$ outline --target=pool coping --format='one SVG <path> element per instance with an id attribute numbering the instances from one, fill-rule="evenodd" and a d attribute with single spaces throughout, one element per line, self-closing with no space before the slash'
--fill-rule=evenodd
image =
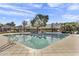
<path id="1" fill-rule="evenodd" d="M 15 42 L 22 46 L 26 48 L 27 50 L 28 48 L 31 53 L 30 55 L 38 55 L 36 54 L 40 53 L 40 51 L 47 49 L 52 45 L 53 45 L 63 40 L 66 39 L 71 35 L 72 35 L 74 34 L 70 34 L 70 35 L 62 39 L 62 40 L 58 41 L 55 43 L 51 44 L 44 48 L 40 49 L 35 49 L 28 47 L 21 43 L 17 42 Z M 0 34 L 1 36 L 5 35 L 9 34 L 7 35 L 14 34 L 21 34 L 19 33 L 6 33 L 4 34 Z"/>

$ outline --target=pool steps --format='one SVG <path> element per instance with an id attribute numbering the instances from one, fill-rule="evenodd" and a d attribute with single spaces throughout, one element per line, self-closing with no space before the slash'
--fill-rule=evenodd
<path id="1" fill-rule="evenodd" d="M 9 43 L 9 42 L 1 46 L 0 47 L 0 53 L 14 46 L 15 45 L 17 44 L 13 43 Z"/>

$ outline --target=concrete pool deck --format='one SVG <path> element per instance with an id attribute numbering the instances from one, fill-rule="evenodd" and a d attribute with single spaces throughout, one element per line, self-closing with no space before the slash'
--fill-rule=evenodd
<path id="1" fill-rule="evenodd" d="M 41 49 L 34 49 L 27 47 L 20 43 L 16 42 L 16 45 L 13 46 L 8 49 L 7 49 L 4 51 L 0 53 L 0 56 L 74 56 L 79 55 L 79 35 L 77 34 L 73 34 L 71 35 L 70 35 L 62 40 L 59 41 L 53 44 L 52 44 L 45 48 Z M 5 45 L 3 44 L 7 43 L 7 40 L 8 38 L 4 36 L 0 35 L 0 46 Z"/>

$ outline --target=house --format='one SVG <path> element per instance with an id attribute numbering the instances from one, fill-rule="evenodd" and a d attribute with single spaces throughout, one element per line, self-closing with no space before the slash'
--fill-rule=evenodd
<path id="1" fill-rule="evenodd" d="M 52 23 L 51 25 L 52 31 L 60 31 L 61 25 L 63 24 L 59 23 Z"/>
<path id="2" fill-rule="evenodd" d="M 4 32 L 10 32 L 11 30 L 11 26 L 7 25 L 4 25 L 1 27 L 3 33 Z"/>

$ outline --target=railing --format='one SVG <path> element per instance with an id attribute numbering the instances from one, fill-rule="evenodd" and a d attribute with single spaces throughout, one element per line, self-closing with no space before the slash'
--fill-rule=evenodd
<path id="1" fill-rule="evenodd" d="M 0 53 L 14 46 L 16 44 L 10 41 L 9 42 L 1 46 L 0 47 Z"/>

